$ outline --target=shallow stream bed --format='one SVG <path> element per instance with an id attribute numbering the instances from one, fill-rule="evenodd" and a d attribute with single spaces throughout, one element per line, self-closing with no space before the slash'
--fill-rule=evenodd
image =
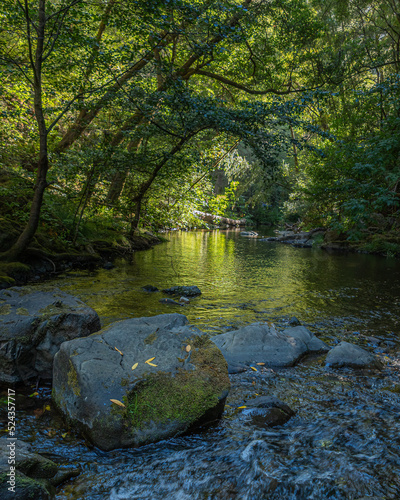
<path id="1" fill-rule="evenodd" d="M 18 417 L 18 437 L 35 444 L 36 450 L 62 464 L 81 468 L 81 476 L 58 488 L 57 499 L 194 499 L 280 499 L 400 499 L 400 262 L 394 259 L 356 254 L 329 254 L 317 249 L 297 249 L 290 246 L 241 238 L 238 231 L 170 234 L 170 241 L 147 251 L 137 252 L 131 262 L 118 261 L 113 269 L 94 272 L 72 272 L 50 282 L 83 300 L 98 312 L 104 325 L 120 319 L 174 312 L 185 314 L 193 324 L 213 335 L 256 321 L 270 321 L 283 328 L 293 315 L 331 346 L 345 339 L 380 355 L 386 367 L 380 372 L 357 372 L 350 370 L 326 370 L 323 356 L 306 358 L 294 368 L 274 370 L 264 368 L 231 376 L 232 388 L 224 416 L 219 424 L 200 433 L 179 437 L 140 448 L 105 453 L 93 448 L 69 431 L 51 409 L 49 388 L 44 385 L 33 398 L 22 397 Z M 240 407 L 257 395 L 274 395 L 297 412 L 284 426 L 262 429 L 245 423 Z M 204 293 L 183 307 L 160 304 L 161 292 L 149 293 L 141 289 L 148 284 L 163 288 L 175 285 L 197 285 Z"/>

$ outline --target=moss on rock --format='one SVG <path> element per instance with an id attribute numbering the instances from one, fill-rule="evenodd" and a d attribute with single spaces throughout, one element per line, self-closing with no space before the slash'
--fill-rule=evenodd
<path id="1" fill-rule="evenodd" d="M 205 411 L 217 406 L 221 396 L 229 386 L 226 363 L 217 347 L 205 336 L 195 336 L 187 342 L 192 347 L 187 359 L 195 366 L 195 370 L 180 369 L 174 374 L 162 372 L 148 374 L 144 380 L 138 383 L 125 399 L 126 405 L 126 416 L 132 429 L 139 429 L 147 423 L 152 422 L 159 424 L 175 421 L 189 425 L 201 417 Z"/>
<path id="2" fill-rule="evenodd" d="M 70 359 L 69 364 L 70 364 L 70 368 L 67 375 L 68 379 L 68 385 L 70 385 L 75 396 L 80 397 L 81 393 L 77 375 L 77 373 L 73 364 Z"/>

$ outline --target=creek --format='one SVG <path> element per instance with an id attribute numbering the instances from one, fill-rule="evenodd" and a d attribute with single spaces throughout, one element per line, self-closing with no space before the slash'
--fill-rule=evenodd
<path id="1" fill-rule="evenodd" d="M 110 270 L 69 272 L 49 282 L 81 299 L 97 311 L 104 325 L 121 319 L 174 312 L 185 314 L 191 323 L 213 336 L 256 321 L 270 321 L 280 328 L 293 316 L 331 346 L 345 339 L 378 354 L 386 365 L 381 372 L 360 372 L 349 370 L 329 370 L 324 367 L 324 356 L 305 358 L 296 367 L 231 375 L 232 388 L 222 420 L 216 425 L 198 433 L 174 438 L 136 449 L 101 452 L 70 432 L 52 410 L 20 409 L 18 416 L 18 437 L 35 444 L 36 451 L 60 463 L 82 467 L 80 476 L 59 488 L 56 499 L 196 500 L 211 499 L 278 500 L 305 499 L 400 499 L 400 261 L 393 259 L 360 254 L 331 254 L 318 249 L 301 249 L 282 244 L 241 237 L 238 231 L 226 231 L 169 233 L 169 242 L 135 254 L 130 262 L 121 260 Z M 242 421 L 240 407 L 256 395 L 274 395 L 297 412 L 283 427 L 260 429 Z M 150 284 L 162 289 L 175 285 L 198 285 L 203 294 L 181 307 L 159 303 L 164 294 L 144 292 L 141 287 Z M 40 408 L 48 403 L 49 387 L 42 387 L 39 391 Z"/>

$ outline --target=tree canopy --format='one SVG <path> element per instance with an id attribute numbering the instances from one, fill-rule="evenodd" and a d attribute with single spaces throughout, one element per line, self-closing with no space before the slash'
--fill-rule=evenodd
<path id="1" fill-rule="evenodd" d="M 279 218 L 302 218 L 305 224 L 328 226 L 349 238 L 359 238 L 380 220 L 398 219 L 399 194 L 398 79 L 400 23 L 396 1 L 296 0 L 169 0 L 146 2 L 142 0 L 3 0 L 1 8 L 0 49 L 1 92 L 0 161 L 4 181 L 0 187 L 13 211 L 4 208 L 4 224 L 14 216 L 18 230 L 1 245 L 3 259 L 14 260 L 30 246 L 43 225 L 52 227 L 68 246 L 84 240 L 84 228 L 92 220 L 116 225 L 131 237 L 139 227 L 154 229 L 176 225 L 196 226 L 193 209 L 225 211 L 225 215 L 246 216 L 256 222 L 277 222 Z M 219 169 L 225 172 L 226 192 L 217 194 L 214 172 Z"/>

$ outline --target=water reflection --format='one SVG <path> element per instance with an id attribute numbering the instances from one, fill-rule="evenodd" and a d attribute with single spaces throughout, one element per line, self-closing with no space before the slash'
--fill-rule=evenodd
<path id="1" fill-rule="evenodd" d="M 262 242 L 240 236 L 238 231 L 169 233 L 170 241 L 157 246 L 150 250 L 135 253 L 130 262 L 118 261 L 116 267 L 110 271 L 102 270 L 91 276 L 70 274 L 53 281 L 59 287 L 80 297 L 98 312 L 104 324 L 124 318 L 159 314 L 176 310 L 187 315 L 190 321 L 211 332 L 218 333 L 232 326 L 267 319 L 275 320 L 295 314 L 302 322 L 315 324 L 333 317 L 353 323 L 358 321 L 382 334 L 397 327 L 400 314 L 400 262 L 394 259 L 358 254 L 332 254 L 316 249 L 300 249 L 281 244 Z M 175 308 L 159 303 L 160 293 L 148 294 L 140 288 L 147 284 L 151 284 L 161 289 L 176 285 L 197 285 L 203 292 L 201 297 L 193 299 L 187 307 Z"/>

